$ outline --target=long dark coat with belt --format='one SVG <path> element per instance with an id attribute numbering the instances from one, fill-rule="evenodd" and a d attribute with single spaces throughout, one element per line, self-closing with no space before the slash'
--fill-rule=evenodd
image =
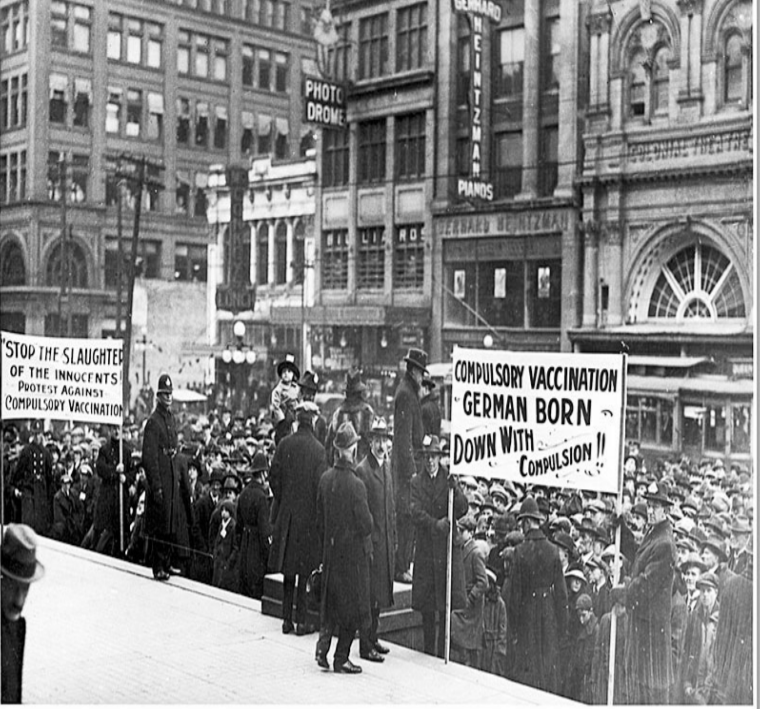
<path id="1" fill-rule="evenodd" d="M 52 457 L 48 449 L 34 440 L 22 449 L 16 464 L 12 485 L 22 492 L 21 503 L 21 522 L 33 528 L 38 534 L 47 535 L 52 523 L 53 478 L 52 473 Z"/>
<path id="2" fill-rule="evenodd" d="M 419 395 L 419 386 L 409 372 L 405 372 L 399 383 L 394 396 L 394 439 L 392 448 L 391 463 L 394 487 L 397 503 L 397 514 L 409 514 L 411 505 L 410 482 L 415 473 L 424 471 L 422 452 L 422 443 L 424 432 Z"/>
<path id="3" fill-rule="evenodd" d="M 120 543 L 119 508 L 119 488 L 121 484 L 116 469 L 119 462 L 119 441 L 109 438 L 99 451 L 95 467 L 95 471 L 101 481 L 98 497 L 95 505 L 93 521 L 96 538 L 96 544 L 100 535 L 104 531 L 110 532 L 116 544 Z M 123 449 L 124 473 L 127 481 L 122 485 L 123 491 L 122 526 L 125 530 L 125 540 L 128 533 L 129 505 L 129 485 L 134 482 L 135 474 L 131 456 L 131 447 L 124 441 Z"/>
<path id="4" fill-rule="evenodd" d="M 322 541 L 322 555 L 324 591 L 322 601 L 326 619 L 344 628 L 358 628 L 370 618 L 369 550 L 365 540 L 371 534 L 373 521 L 368 505 L 366 488 L 347 461 L 337 460 L 335 466 L 326 471 L 319 483 L 317 505 L 317 524 L 319 537 Z"/>
<path id="5" fill-rule="evenodd" d="M 369 508 L 373 518 L 373 525 L 371 534 L 372 550 L 371 572 L 370 576 L 371 598 L 381 609 L 393 606 L 393 578 L 395 566 L 396 522 L 393 488 L 389 462 L 385 460 L 381 466 L 371 452 L 359 464 L 356 469 L 356 474 L 365 485 Z"/>
<path id="6" fill-rule="evenodd" d="M 189 477 L 181 475 L 174 458 L 177 447 L 177 436 L 174 418 L 170 410 L 157 406 L 147 421 L 143 437 L 142 462 L 145 471 L 147 484 L 145 517 L 146 525 L 146 533 L 149 537 L 158 534 L 165 537 L 177 535 L 182 521 L 192 519 L 193 513 L 190 501 Z M 156 500 L 156 496 L 159 490 L 163 490 L 163 501 Z M 181 515 L 179 508 L 184 504 L 185 516 Z"/>
<path id="7" fill-rule="evenodd" d="M 515 664 L 512 678 L 520 683 L 555 693 L 559 691 L 561 680 L 559 649 L 561 639 L 565 636 L 568 619 L 567 592 L 559 554 L 556 546 L 548 541 L 540 529 L 530 529 L 525 536 L 525 540 L 515 548 L 511 572 L 510 617 L 515 619 L 516 631 Z"/>
<path id="8" fill-rule="evenodd" d="M 649 691 L 667 692 L 673 682 L 671 634 L 671 598 L 677 555 L 672 531 L 669 520 L 664 520 L 650 528 L 646 533 L 633 558 L 630 583 L 627 594 L 627 607 L 629 619 L 626 652 L 626 666 L 629 685 L 629 702 L 636 704 L 648 703 Z M 631 553 L 621 542 L 621 549 L 625 555 Z"/>
<path id="9" fill-rule="evenodd" d="M 267 568 L 272 530 L 270 522 L 268 496 L 264 485 L 252 479 L 243 490 L 237 502 L 236 533 L 238 537 L 240 586 L 240 591 L 250 597 L 260 597 L 262 584 Z"/>
<path id="10" fill-rule="evenodd" d="M 316 526 L 316 502 L 319 479 L 327 467 L 324 447 L 316 439 L 313 428 L 301 422 L 297 431 L 283 438 L 277 446 L 270 467 L 270 484 L 276 507 L 269 563 L 269 570 L 274 573 L 281 573 L 285 575 L 308 574 L 319 565 L 320 547 Z"/>
<path id="11" fill-rule="evenodd" d="M 448 529 L 442 533 L 435 528 L 436 521 L 448 518 L 448 471 L 442 464 L 434 480 L 426 471 L 417 474 L 411 481 L 411 514 L 416 533 L 416 545 L 413 569 L 412 608 L 421 612 L 431 612 L 446 611 L 446 582 Z M 465 608 L 467 602 L 462 555 L 462 541 L 455 529 L 455 537 L 452 541 L 452 609 Z M 468 502 L 459 485 L 455 482 L 454 493 L 454 518 L 459 519 L 467 513 Z"/>

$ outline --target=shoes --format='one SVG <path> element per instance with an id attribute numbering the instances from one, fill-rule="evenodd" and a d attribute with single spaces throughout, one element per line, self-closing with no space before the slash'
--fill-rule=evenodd
<path id="1" fill-rule="evenodd" d="M 395 576 L 395 581 L 400 583 L 407 584 L 412 584 L 413 580 L 411 574 L 407 571 L 401 573 L 397 573 Z"/>
<path id="2" fill-rule="evenodd" d="M 301 636 L 308 635 L 313 633 L 317 630 L 312 624 L 304 623 L 298 623 L 296 626 L 296 635 Z"/>
<path id="3" fill-rule="evenodd" d="M 378 641 L 376 641 L 373 647 L 376 652 L 384 655 L 390 652 L 390 649 L 386 646 L 382 644 Z"/>
<path id="4" fill-rule="evenodd" d="M 318 666 L 324 669 L 329 669 L 329 663 L 327 659 L 326 654 L 318 653 L 315 658 Z"/>
<path id="5" fill-rule="evenodd" d="M 283 620 L 282 627 L 282 633 L 287 635 L 294 631 L 294 626 L 291 620 Z"/>
<path id="6" fill-rule="evenodd" d="M 383 655 L 378 653 L 374 648 L 365 653 L 360 653 L 361 658 L 373 662 L 380 663 L 384 662 L 385 659 Z"/>
<path id="7" fill-rule="evenodd" d="M 159 571 L 154 572 L 154 579 L 161 581 L 166 581 L 170 579 L 170 574 L 167 572 L 163 570 L 159 570 Z"/>
<path id="8" fill-rule="evenodd" d="M 339 665 L 334 665 L 334 673 L 354 674 L 358 674 L 362 672 L 362 668 L 360 666 L 353 664 L 350 660 L 346 660 L 345 664 Z"/>

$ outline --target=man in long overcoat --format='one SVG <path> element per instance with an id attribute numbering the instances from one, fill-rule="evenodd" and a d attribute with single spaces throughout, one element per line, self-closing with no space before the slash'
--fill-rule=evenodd
<path id="1" fill-rule="evenodd" d="M 334 460 L 334 450 L 333 441 L 339 427 L 349 420 L 360 437 L 357 453 L 357 460 L 362 461 L 369 451 L 369 443 L 368 434 L 374 418 L 374 411 L 371 405 L 365 399 L 367 387 L 361 378 L 361 373 L 357 371 L 348 371 L 346 378 L 345 400 L 336 408 L 327 430 L 325 442 L 328 464 L 332 464 Z"/>
<path id="2" fill-rule="evenodd" d="M 313 423 L 319 408 L 312 402 L 301 402 L 296 409 L 298 430 L 282 439 L 275 450 L 270 469 L 270 485 L 276 507 L 269 564 L 270 572 L 283 574 L 282 630 L 286 635 L 294 630 L 292 619 L 293 602 L 298 576 L 298 586 L 296 600 L 296 633 L 302 635 L 312 631 L 306 624 L 306 584 L 309 575 L 319 564 L 320 548 L 316 530 L 316 502 L 319 479 L 327 467 L 324 448 L 315 437 Z"/>
<path id="3" fill-rule="evenodd" d="M 128 524 L 129 486 L 134 482 L 135 472 L 132 465 L 131 448 L 125 441 L 123 445 L 123 463 L 120 462 L 119 451 L 120 429 L 119 425 L 109 426 L 109 437 L 105 444 L 100 448 L 96 462 L 96 473 L 101 481 L 98 497 L 95 504 L 93 521 L 94 529 L 94 540 L 96 551 L 115 555 L 120 548 L 121 530 L 123 528 L 125 542 L 128 535 Z M 122 490 L 121 523 L 120 522 L 120 501 L 119 490 L 120 486 Z"/>
<path id="4" fill-rule="evenodd" d="M 672 529 L 665 510 L 673 503 L 669 498 L 667 484 L 653 482 L 645 495 L 649 526 L 638 548 L 634 550 L 628 535 L 621 534 L 621 552 L 632 561 L 631 578 L 627 594 L 627 606 L 629 621 L 626 649 L 626 671 L 629 684 L 628 701 L 633 704 L 666 704 L 673 681 L 671 638 L 671 598 L 677 555 Z"/>
<path id="5" fill-rule="evenodd" d="M 516 631 L 515 663 L 513 677 L 514 681 L 558 694 L 561 681 L 559 650 L 560 642 L 565 636 L 568 619 L 567 592 L 559 553 L 556 546 L 547 540 L 541 528 L 544 520 L 534 497 L 527 497 L 523 502 L 517 517 L 524 533 L 524 541 L 515 548 L 510 576 L 512 580 L 511 591 L 509 598 L 509 616 L 515 619 Z"/>
<path id="6" fill-rule="evenodd" d="M 367 638 L 362 635 L 360 653 L 363 658 L 378 661 L 382 659 L 380 656 L 388 652 L 388 648 L 378 641 L 377 631 L 380 609 L 393 606 L 393 580 L 396 533 L 395 522 L 395 509 L 392 479 L 388 457 L 387 445 L 389 437 L 387 423 L 383 417 L 378 417 L 373 420 L 369 434 L 370 453 L 356 467 L 356 474 L 366 487 L 369 508 L 372 515 L 370 588 L 371 604 L 371 624 Z"/>
<path id="7" fill-rule="evenodd" d="M 265 475 L 269 468 L 267 456 L 263 451 L 257 451 L 251 465 L 251 477 L 237 501 L 236 532 L 238 536 L 240 589 L 243 594 L 256 599 L 261 599 L 263 594 L 264 578 L 266 573 L 272 532 L 269 516 L 268 492 L 265 486 Z"/>
<path id="8" fill-rule="evenodd" d="M 43 444 L 43 425 L 41 420 L 34 420 L 31 425 L 32 439 L 22 450 L 17 461 L 12 483 L 15 497 L 20 499 L 21 523 L 28 525 L 37 533 L 43 535 L 48 534 L 52 521 L 52 501 L 54 497 L 51 453 Z"/>
<path id="9" fill-rule="evenodd" d="M 146 534 L 151 542 L 151 562 L 154 578 L 161 581 L 169 580 L 170 572 L 171 550 L 177 535 L 180 518 L 179 507 L 185 505 L 186 519 L 192 519 L 193 512 L 190 500 L 189 479 L 179 473 L 174 461 L 178 445 L 175 421 L 171 409 L 173 386 L 169 374 L 162 374 L 159 378 L 156 397 L 156 407 L 146 423 L 143 438 L 142 461 L 146 476 L 147 487 L 146 498 Z"/>
<path id="10" fill-rule="evenodd" d="M 424 651 L 428 654 L 443 657 L 444 651 L 448 545 L 452 546 L 452 585 L 451 610 L 463 609 L 467 604 L 462 553 L 462 541 L 459 535 L 450 536 L 450 521 L 448 517 L 448 493 L 451 485 L 454 496 L 454 518 L 459 519 L 467 513 L 468 507 L 467 499 L 454 477 L 449 477 L 448 470 L 440 462 L 442 452 L 439 440 L 435 435 L 423 438 L 424 469 L 411 480 L 411 514 L 416 533 L 416 544 L 413 571 L 412 608 L 421 612 L 423 633 Z M 439 636 L 436 644 L 436 630 Z"/>
<path id="11" fill-rule="evenodd" d="M 411 509 L 411 481 L 415 473 L 423 472 L 424 466 L 421 455 L 424 433 L 420 401 L 420 389 L 423 378 L 427 373 L 427 353 L 422 350 L 411 348 L 405 358 L 406 370 L 397 387 L 394 398 L 394 444 L 392 449 L 391 464 L 396 504 L 397 546 L 395 561 L 395 580 L 406 584 L 412 581 L 409 571 L 414 543 L 415 526 L 412 522 Z"/>
<path id="12" fill-rule="evenodd" d="M 322 561 L 324 572 L 322 606 L 324 625 L 338 628 L 338 640 L 333 659 L 333 668 L 336 673 L 359 674 L 362 668 L 350 661 L 349 656 L 352 642 L 357 630 L 366 628 L 369 623 L 370 592 L 369 587 L 369 550 L 366 539 L 372 532 L 373 521 L 367 501 L 366 487 L 356 475 L 354 469 L 356 450 L 360 438 L 350 422 L 346 422 L 337 430 L 333 443 L 336 450 L 335 465 L 324 474 L 319 484 L 317 505 L 319 537 L 322 541 Z M 318 648 L 318 661 L 323 668 L 326 664 L 327 647 Z"/>

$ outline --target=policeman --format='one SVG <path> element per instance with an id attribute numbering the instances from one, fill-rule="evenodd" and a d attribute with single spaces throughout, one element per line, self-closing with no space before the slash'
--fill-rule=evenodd
<path id="1" fill-rule="evenodd" d="M 40 535 L 47 535 L 52 524 L 52 504 L 53 492 L 52 457 L 49 451 L 43 444 L 43 422 L 38 419 L 31 423 L 32 440 L 21 450 L 12 483 L 13 495 L 20 500 L 21 514 L 21 523 L 28 525 Z"/>

